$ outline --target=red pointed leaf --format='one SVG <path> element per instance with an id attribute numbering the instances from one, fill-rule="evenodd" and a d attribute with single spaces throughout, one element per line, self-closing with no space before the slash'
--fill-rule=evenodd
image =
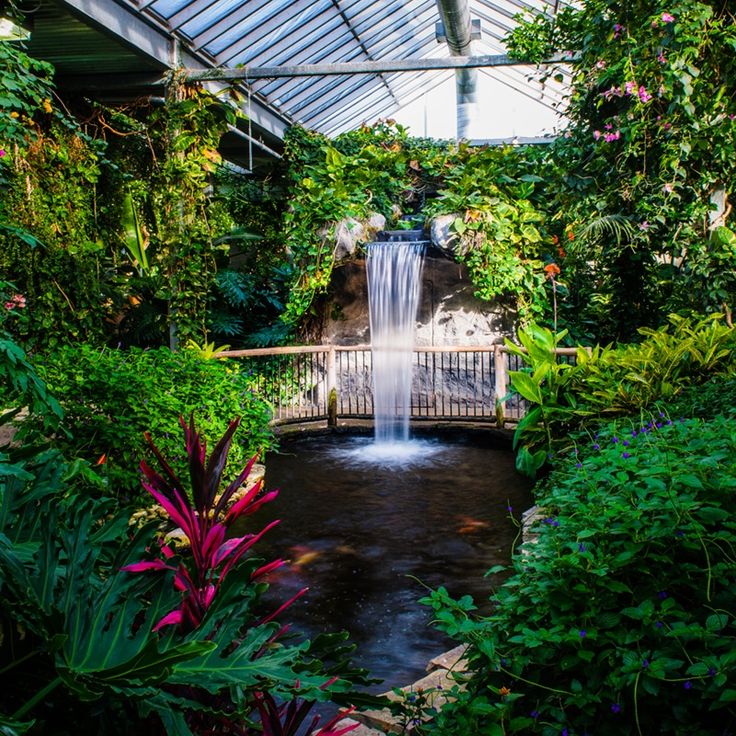
<path id="1" fill-rule="evenodd" d="M 213 450 L 207 463 L 204 479 L 204 488 L 206 505 L 208 509 L 213 505 L 216 494 L 220 484 L 223 471 L 225 467 L 233 436 L 240 423 L 240 418 L 237 418 L 230 422 L 227 429 Z"/>
<path id="2" fill-rule="evenodd" d="M 159 621 L 153 628 L 154 632 L 165 626 L 172 625 L 177 625 L 181 624 L 183 616 L 181 609 L 175 609 L 161 619 Z"/>

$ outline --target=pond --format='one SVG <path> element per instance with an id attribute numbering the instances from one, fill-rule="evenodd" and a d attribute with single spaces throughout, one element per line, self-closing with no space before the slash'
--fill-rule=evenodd
<path id="1" fill-rule="evenodd" d="M 279 618 L 292 623 L 292 629 L 310 635 L 347 629 L 357 647 L 354 662 L 385 682 L 373 689 L 377 692 L 408 684 L 424 675 L 429 659 L 455 645 L 430 626 L 430 610 L 417 602 L 427 589 L 443 585 L 455 596 L 470 593 L 481 606 L 487 600 L 491 583 L 482 576 L 492 565 L 507 563 L 518 528 L 510 519 L 509 506 L 517 520 L 531 504 L 530 483 L 515 472 L 512 452 L 498 448 L 487 434 L 451 434 L 439 438 L 412 440 L 397 453 L 378 454 L 372 438 L 337 434 L 283 441 L 280 453 L 267 457 L 266 489 L 280 489 L 280 495 L 267 512 L 282 522 L 259 543 L 260 556 L 289 558 L 289 564 L 277 572 L 269 592 L 276 606 L 307 585 L 310 590 Z"/>

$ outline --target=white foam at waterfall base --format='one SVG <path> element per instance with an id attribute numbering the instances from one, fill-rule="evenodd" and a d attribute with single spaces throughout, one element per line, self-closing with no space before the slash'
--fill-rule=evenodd
<path id="1" fill-rule="evenodd" d="M 411 448 L 387 449 L 409 441 L 409 427 L 412 368 L 412 356 L 423 261 L 424 244 L 418 242 L 376 242 L 368 245 L 366 266 L 368 286 L 373 372 L 373 397 L 376 446 L 385 445 L 384 457 L 396 456 L 400 449 L 409 453 Z"/>
<path id="2" fill-rule="evenodd" d="M 333 449 L 333 455 L 346 464 L 357 467 L 369 466 L 377 466 L 399 470 L 431 464 L 443 448 L 441 443 L 435 440 L 415 439 L 391 441 L 371 441 L 366 438 L 357 438 L 346 445 Z"/>

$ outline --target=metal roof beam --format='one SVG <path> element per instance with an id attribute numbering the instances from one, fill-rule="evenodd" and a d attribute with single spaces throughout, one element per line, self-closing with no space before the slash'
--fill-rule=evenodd
<path id="1" fill-rule="evenodd" d="M 200 81 L 211 80 L 226 81 L 267 79 L 287 77 L 328 76 L 341 75 L 372 74 L 450 69 L 504 67 L 502 66 L 537 66 L 533 63 L 521 61 L 502 54 L 481 56 L 460 56 L 445 58 L 382 60 L 325 64 L 305 64 L 293 66 L 253 67 L 246 66 L 234 68 L 191 69 L 183 70 L 187 81 Z M 565 55 L 551 58 L 540 63 L 540 65 L 570 63 L 574 61 L 574 57 Z"/>

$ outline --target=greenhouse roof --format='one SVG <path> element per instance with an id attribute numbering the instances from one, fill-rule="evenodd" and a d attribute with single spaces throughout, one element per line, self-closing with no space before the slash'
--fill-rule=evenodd
<path id="1" fill-rule="evenodd" d="M 244 102 L 262 151 L 277 146 L 286 127 L 294 121 L 330 136 L 390 116 L 455 74 L 446 69 L 397 72 L 352 73 L 249 79 L 247 71 L 267 67 L 403 60 L 425 61 L 452 57 L 447 43 L 436 37 L 440 14 L 436 0 L 296 0 L 40 0 L 28 51 L 57 65 L 59 84 L 120 98 L 160 84 L 165 70 L 180 66 L 195 69 L 244 67 L 243 84 L 251 93 Z M 525 10 L 555 12 L 561 0 L 469 0 L 470 16 L 481 32 L 472 43 L 472 57 L 504 54 L 503 37 L 515 26 L 514 15 Z M 565 88 L 540 82 L 530 66 L 484 67 L 479 73 L 491 76 L 545 106 L 560 106 Z"/>

